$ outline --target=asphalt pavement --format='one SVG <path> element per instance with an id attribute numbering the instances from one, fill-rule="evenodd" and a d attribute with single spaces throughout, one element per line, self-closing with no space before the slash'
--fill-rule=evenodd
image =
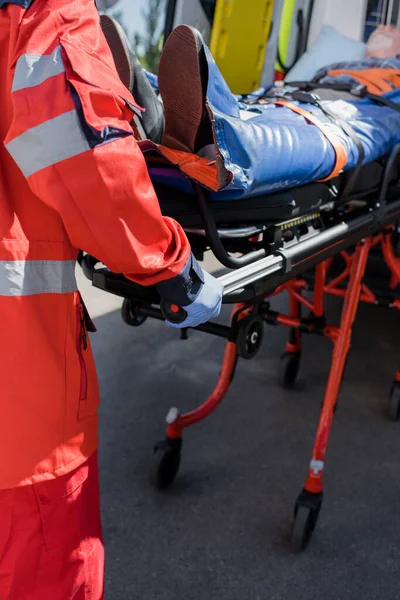
<path id="1" fill-rule="evenodd" d="M 81 288 L 99 331 L 91 337 L 98 367 L 102 401 L 100 412 L 100 460 L 104 532 L 107 556 L 105 600 L 398 600 L 400 596 L 400 424 L 387 419 L 388 393 L 393 376 L 400 364 L 400 315 L 394 311 L 368 306 L 361 306 L 355 328 L 352 346 L 329 447 L 325 478 L 325 497 L 318 525 L 311 545 L 303 555 L 292 555 L 287 539 L 294 502 L 304 483 L 330 362 L 331 341 L 313 336 L 305 338 L 301 369 L 296 387 L 288 392 L 280 384 L 281 360 L 287 334 L 284 328 L 266 327 L 264 345 L 254 361 L 240 361 L 234 382 L 223 404 L 209 419 L 185 432 L 181 470 L 173 488 L 162 494 L 149 487 L 148 476 L 153 444 L 164 436 L 164 418 L 171 405 L 186 410 L 196 406 L 206 398 L 216 381 L 223 352 L 223 340 L 193 331 L 187 341 L 180 341 L 178 334 L 161 323 L 148 320 L 141 328 L 129 328 L 120 317 L 121 300 L 93 289 L 80 277 Z M 337 320 L 340 313 L 340 302 L 335 300 L 328 303 L 328 315 Z M 274 306 L 284 307 L 284 300 L 278 299 Z M 221 321 L 229 317 L 225 309 Z"/>

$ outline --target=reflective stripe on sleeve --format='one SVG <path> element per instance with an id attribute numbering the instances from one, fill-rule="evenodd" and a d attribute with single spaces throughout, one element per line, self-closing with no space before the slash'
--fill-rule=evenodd
<path id="1" fill-rule="evenodd" d="M 65 72 L 65 68 L 62 58 L 60 45 L 51 54 L 43 55 L 29 54 L 25 54 L 20 57 L 17 62 L 12 87 L 12 92 L 16 92 L 20 90 L 37 86 L 41 84 L 50 78 Z"/>
<path id="2" fill-rule="evenodd" d="M 30 129 L 29 129 L 6 144 L 7 149 L 23 173 L 26 178 L 47 167 L 90 150 L 90 146 L 82 129 L 76 110 L 72 110 Z"/>
<path id="3" fill-rule="evenodd" d="M 40 260 L 22 261 L 0 261 L 0 296 L 16 297 L 37 295 L 40 294 L 62 294 L 76 292 L 77 286 L 75 275 L 75 261 Z"/>

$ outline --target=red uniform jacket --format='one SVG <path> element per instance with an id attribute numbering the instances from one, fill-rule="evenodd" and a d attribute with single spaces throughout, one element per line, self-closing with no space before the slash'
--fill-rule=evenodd
<path id="1" fill-rule="evenodd" d="M 109 268 L 145 285 L 176 279 L 190 262 L 190 248 L 185 234 L 177 223 L 161 215 L 156 195 L 150 182 L 143 157 L 133 136 L 130 124 L 136 101 L 119 80 L 110 52 L 102 33 L 94 0 L 0 0 L 0 318 L 3 349 L 0 358 L 0 489 L 35 483 L 66 473 L 84 461 L 96 449 L 98 392 L 94 363 L 87 335 L 82 302 L 76 287 L 74 272 L 78 247 L 106 263 Z"/>

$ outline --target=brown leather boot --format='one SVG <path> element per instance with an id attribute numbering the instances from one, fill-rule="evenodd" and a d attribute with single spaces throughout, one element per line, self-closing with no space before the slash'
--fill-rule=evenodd
<path id="1" fill-rule="evenodd" d="M 200 33 L 195 29 L 186 25 L 180 25 L 172 31 L 164 47 L 159 64 L 158 83 L 164 106 L 165 126 L 161 144 L 171 148 L 188 152 L 195 153 L 207 145 L 213 143 L 211 124 L 205 104 L 208 79 L 208 66 L 204 51 L 204 41 Z"/>

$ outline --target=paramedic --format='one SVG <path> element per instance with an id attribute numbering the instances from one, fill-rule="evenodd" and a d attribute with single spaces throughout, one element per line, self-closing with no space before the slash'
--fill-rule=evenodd
<path id="1" fill-rule="evenodd" d="M 184 325 L 196 325 L 218 314 L 223 290 L 215 279 L 202 271 L 191 254 L 187 238 L 178 223 L 162 216 L 142 156 L 129 127 L 136 102 L 120 81 L 100 27 L 94 0 L 0 0 L 0 313 L 3 348 L 0 363 L 1 397 L 0 439 L 0 599 L 5 600 L 100 600 L 103 596 L 103 564 L 96 451 L 98 392 L 94 364 L 87 332 L 92 327 L 75 282 L 74 269 L 79 247 L 105 263 L 110 269 L 144 285 L 157 284 L 161 297 L 185 307 L 189 317 Z"/>

